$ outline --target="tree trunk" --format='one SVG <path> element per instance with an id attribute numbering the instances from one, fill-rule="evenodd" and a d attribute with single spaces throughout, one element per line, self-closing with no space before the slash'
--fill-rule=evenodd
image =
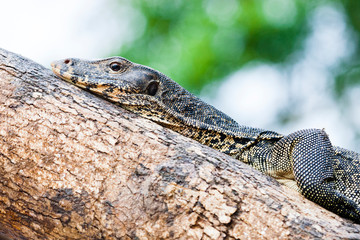
<path id="1" fill-rule="evenodd" d="M 77 88 L 55 77 L 50 70 L 18 55 L 0 49 L 0 239 L 195 239 L 302 239 L 325 238 L 329 239 L 360 238 L 360 226 L 338 216 L 307 200 L 299 194 L 281 185 L 276 181 L 234 159 L 126 111 L 115 105 Z"/>

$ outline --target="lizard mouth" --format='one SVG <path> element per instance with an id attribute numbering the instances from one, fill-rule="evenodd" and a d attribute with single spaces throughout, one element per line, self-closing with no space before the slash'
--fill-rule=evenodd
<path id="1" fill-rule="evenodd" d="M 53 63 L 51 64 L 52 70 L 55 74 L 57 76 L 64 80 L 77 86 L 83 88 L 85 88 L 89 85 L 87 84 L 86 83 L 86 79 L 81 77 L 81 76 L 75 74 L 64 70 L 55 63 Z"/>

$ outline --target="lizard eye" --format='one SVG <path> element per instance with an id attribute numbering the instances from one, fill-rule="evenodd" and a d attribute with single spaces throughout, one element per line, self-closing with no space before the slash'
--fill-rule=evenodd
<path id="1" fill-rule="evenodd" d="M 121 70 L 121 66 L 120 63 L 116 62 L 114 62 L 110 64 L 111 71 L 112 70 L 116 72 L 120 71 Z"/>
<path id="2" fill-rule="evenodd" d="M 151 81 L 147 87 L 146 90 L 147 94 L 153 96 L 157 93 L 159 84 L 157 81 Z"/>

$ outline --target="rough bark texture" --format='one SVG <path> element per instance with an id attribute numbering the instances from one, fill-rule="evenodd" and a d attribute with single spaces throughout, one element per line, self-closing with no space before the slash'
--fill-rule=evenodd
<path id="1" fill-rule="evenodd" d="M 341 218 L 305 199 L 297 193 L 280 185 L 276 181 L 229 157 L 149 121 L 141 118 L 56 78 L 50 70 L 20 56 L 0 49 L 0 239 L 89 239 L 225 239 L 302 239 L 325 238 L 330 239 L 351 238 L 360 239 L 360 226 Z"/>

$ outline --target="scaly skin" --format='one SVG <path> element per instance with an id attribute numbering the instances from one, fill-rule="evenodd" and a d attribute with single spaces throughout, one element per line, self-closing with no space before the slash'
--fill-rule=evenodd
<path id="1" fill-rule="evenodd" d="M 57 76 L 79 87 L 83 88 L 117 104 L 124 108 L 161 125 L 200 142 L 250 165 L 264 173 L 275 178 L 280 182 L 298 191 L 307 198 L 340 215 L 360 223 L 360 154 L 348 150 L 332 146 L 327 134 L 322 130 L 314 129 L 302 130 L 285 136 L 275 132 L 240 125 L 225 114 L 202 101 L 162 73 L 148 67 L 133 63 L 126 59 L 119 57 L 115 57 L 96 61 L 89 61 L 77 59 L 66 59 L 52 63 L 52 69 Z"/>

